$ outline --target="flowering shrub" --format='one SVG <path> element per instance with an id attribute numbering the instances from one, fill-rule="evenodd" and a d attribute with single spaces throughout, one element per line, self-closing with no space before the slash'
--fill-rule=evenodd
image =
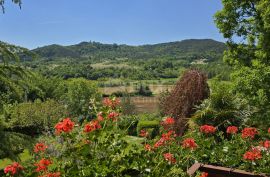
<path id="1" fill-rule="evenodd" d="M 49 147 L 42 143 L 37 143 L 34 148 L 34 152 L 36 153 L 41 152 L 43 152 Z"/>
<path id="2" fill-rule="evenodd" d="M 54 136 L 43 137 L 35 146 L 33 159 L 22 166 L 17 164 L 10 165 L 5 168 L 5 173 L 10 176 L 47 177 L 74 176 L 154 176 L 187 176 L 186 169 L 197 162 L 241 169 L 248 171 L 263 173 L 270 173 L 269 164 L 270 161 L 269 135 L 252 128 L 243 128 L 242 133 L 238 133 L 238 127 L 227 127 L 227 132 L 220 131 L 215 127 L 208 125 L 197 127 L 189 131 L 182 137 L 177 136 L 174 131 L 163 126 L 164 124 L 173 124 L 171 117 L 164 120 L 160 129 L 160 135 L 153 139 L 147 139 L 147 131 L 141 130 L 141 137 L 132 137 L 127 135 L 127 129 L 120 129 L 119 123 L 121 119 L 121 115 L 117 108 L 105 105 L 101 109 L 102 113 L 96 112 L 97 118 L 89 122 L 84 122 L 82 126 L 75 126 L 76 123 L 67 118 L 55 125 L 56 135 Z M 117 119 L 112 119 L 109 115 L 113 112 L 117 115 Z M 203 172 L 200 176 L 204 177 L 209 174 Z M 256 135 L 256 140 L 252 137 Z M 227 133 L 231 134 L 228 138 Z"/>
<path id="3" fill-rule="evenodd" d="M 238 128 L 235 126 L 231 126 L 227 127 L 226 133 L 227 132 L 229 134 L 236 134 L 238 132 Z"/>
<path id="4" fill-rule="evenodd" d="M 4 172 L 5 173 L 9 175 L 15 176 L 14 175 L 19 173 L 19 172 L 23 170 L 23 168 L 19 163 L 15 162 L 12 163 L 14 164 L 8 165 L 9 166 L 5 167 Z"/>
<path id="5" fill-rule="evenodd" d="M 67 118 L 65 119 L 61 122 L 57 123 L 55 126 L 56 133 L 59 134 L 63 132 L 67 133 L 71 131 L 72 131 L 73 128 L 75 123 L 70 120 L 70 118 Z"/>
<path id="6" fill-rule="evenodd" d="M 257 136 L 258 132 L 256 128 L 251 128 L 253 127 L 249 128 L 244 128 L 242 131 L 242 138 L 249 138 L 253 139 L 255 136 L 256 134 Z"/>
<path id="7" fill-rule="evenodd" d="M 216 129 L 216 128 L 210 125 L 204 125 L 200 127 L 200 130 L 202 133 L 209 134 L 215 133 Z"/>
<path id="8" fill-rule="evenodd" d="M 196 144 L 194 139 L 192 138 L 188 138 L 184 140 L 183 139 L 182 145 L 184 148 L 188 148 L 193 149 L 197 148 L 197 144 Z"/>
<path id="9" fill-rule="evenodd" d="M 255 160 L 263 158 L 262 157 L 261 151 L 257 149 L 252 149 L 251 151 L 247 151 L 244 155 L 243 158 L 246 160 L 254 161 Z"/>

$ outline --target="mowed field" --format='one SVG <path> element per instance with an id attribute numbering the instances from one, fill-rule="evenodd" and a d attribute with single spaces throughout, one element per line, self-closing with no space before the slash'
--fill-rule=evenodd
<path id="1" fill-rule="evenodd" d="M 172 90 L 173 86 L 174 85 L 160 85 L 152 84 L 154 85 L 149 85 L 150 90 L 153 92 L 154 96 L 150 97 L 138 96 L 131 97 L 131 102 L 135 105 L 136 111 L 136 113 L 153 113 L 158 111 L 158 102 L 160 93 L 161 93 L 167 90 L 170 91 Z M 118 91 L 131 93 L 135 91 L 135 87 L 133 86 L 119 86 L 115 87 L 107 87 L 99 88 L 101 93 L 109 95 Z"/>
<path id="2" fill-rule="evenodd" d="M 119 91 L 124 92 L 126 92 L 131 93 L 135 91 L 135 86 L 118 86 L 116 87 L 105 87 L 99 88 L 99 91 L 104 94 L 108 94 L 109 95 Z M 164 85 L 156 84 L 153 84 L 149 85 L 150 90 L 152 91 L 154 95 L 158 95 L 162 92 L 167 91 L 165 90 L 171 91 L 173 87 L 173 85 Z"/>
<path id="3" fill-rule="evenodd" d="M 135 112 L 138 113 L 154 113 L 158 111 L 158 103 L 159 101 L 158 96 L 150 97 L 141 97 L 137 96 L 139 97 L 131 97 L 131 100 L 134 105 L 135 105 L 135 110 L 136 108 Z"/>

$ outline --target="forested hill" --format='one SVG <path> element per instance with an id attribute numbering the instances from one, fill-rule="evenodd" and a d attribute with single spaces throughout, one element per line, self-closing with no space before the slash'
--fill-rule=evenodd
<path id="1" fill-rule="evenodd" d="M 82 42 L 78 44 L 74 45 L 67 46 L 55 45 L 57 44 L 37 48 L 33 50 L 36 53 L 42 58 L 46 59 L 67 58 L 86 58 L 113 59 L 118 58 L 141 59 L 167 58 L 174 59 L 188 59 L 192 61 L 197 59 L 206 58 L 209 60 L 214 60 L 221 57 L 226 47 L 224 43 L 220 42 L 210 39 L 191 39 L 187 40 L 149 45 L 134 46 L 126 45 L 108 44 L 104 44 L 96 42 Z"/>

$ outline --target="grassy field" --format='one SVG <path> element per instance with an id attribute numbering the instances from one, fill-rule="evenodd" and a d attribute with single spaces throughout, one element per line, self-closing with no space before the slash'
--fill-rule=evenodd
<path id="1" fill-rule="evenodd" d="M 119 91 L 121 92 L 125 92 L 130 93 L 134 92 L 137 85 L 131 85 L 129 86 L 124 86 L 108 87 L 103 87 L 99 88 L 99 91 L 104 94 L 110 95 L 111 94 Z M 158 95 L 162 92 L 168 90 L 170 91 L 173 87 L 173 85 L 161 85 L 151 84 L 153 85 L 148 85 L 150 89 L 153 93 L 154 95 Z"/>
<path id="2" fill-rule="evenodd" d="M 153 97 L 141 97 L 137 96 L 139 97 L 131 97 L 131 101 L 135 106 L 135 112 L 139 114 L 140 113 L 156 113 L 158 110 L 158 105 L 159 101 L 157 96 Z"/>

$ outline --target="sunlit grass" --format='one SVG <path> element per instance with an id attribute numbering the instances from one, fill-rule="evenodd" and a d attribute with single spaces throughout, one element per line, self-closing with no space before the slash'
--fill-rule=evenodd
<path id="1" fill-rule="evenodd" d="M 29 160 L 31 157 L 31 156 L 28 150 L 24 150 L 20 155 L 19 153 L 19 156 L 22 162 Z M 3 159 L 1 159 L 0 162 L 0 169 L 6 168 L 5 167 L 13 162 L 13 161 L 7 158 Z"/>

